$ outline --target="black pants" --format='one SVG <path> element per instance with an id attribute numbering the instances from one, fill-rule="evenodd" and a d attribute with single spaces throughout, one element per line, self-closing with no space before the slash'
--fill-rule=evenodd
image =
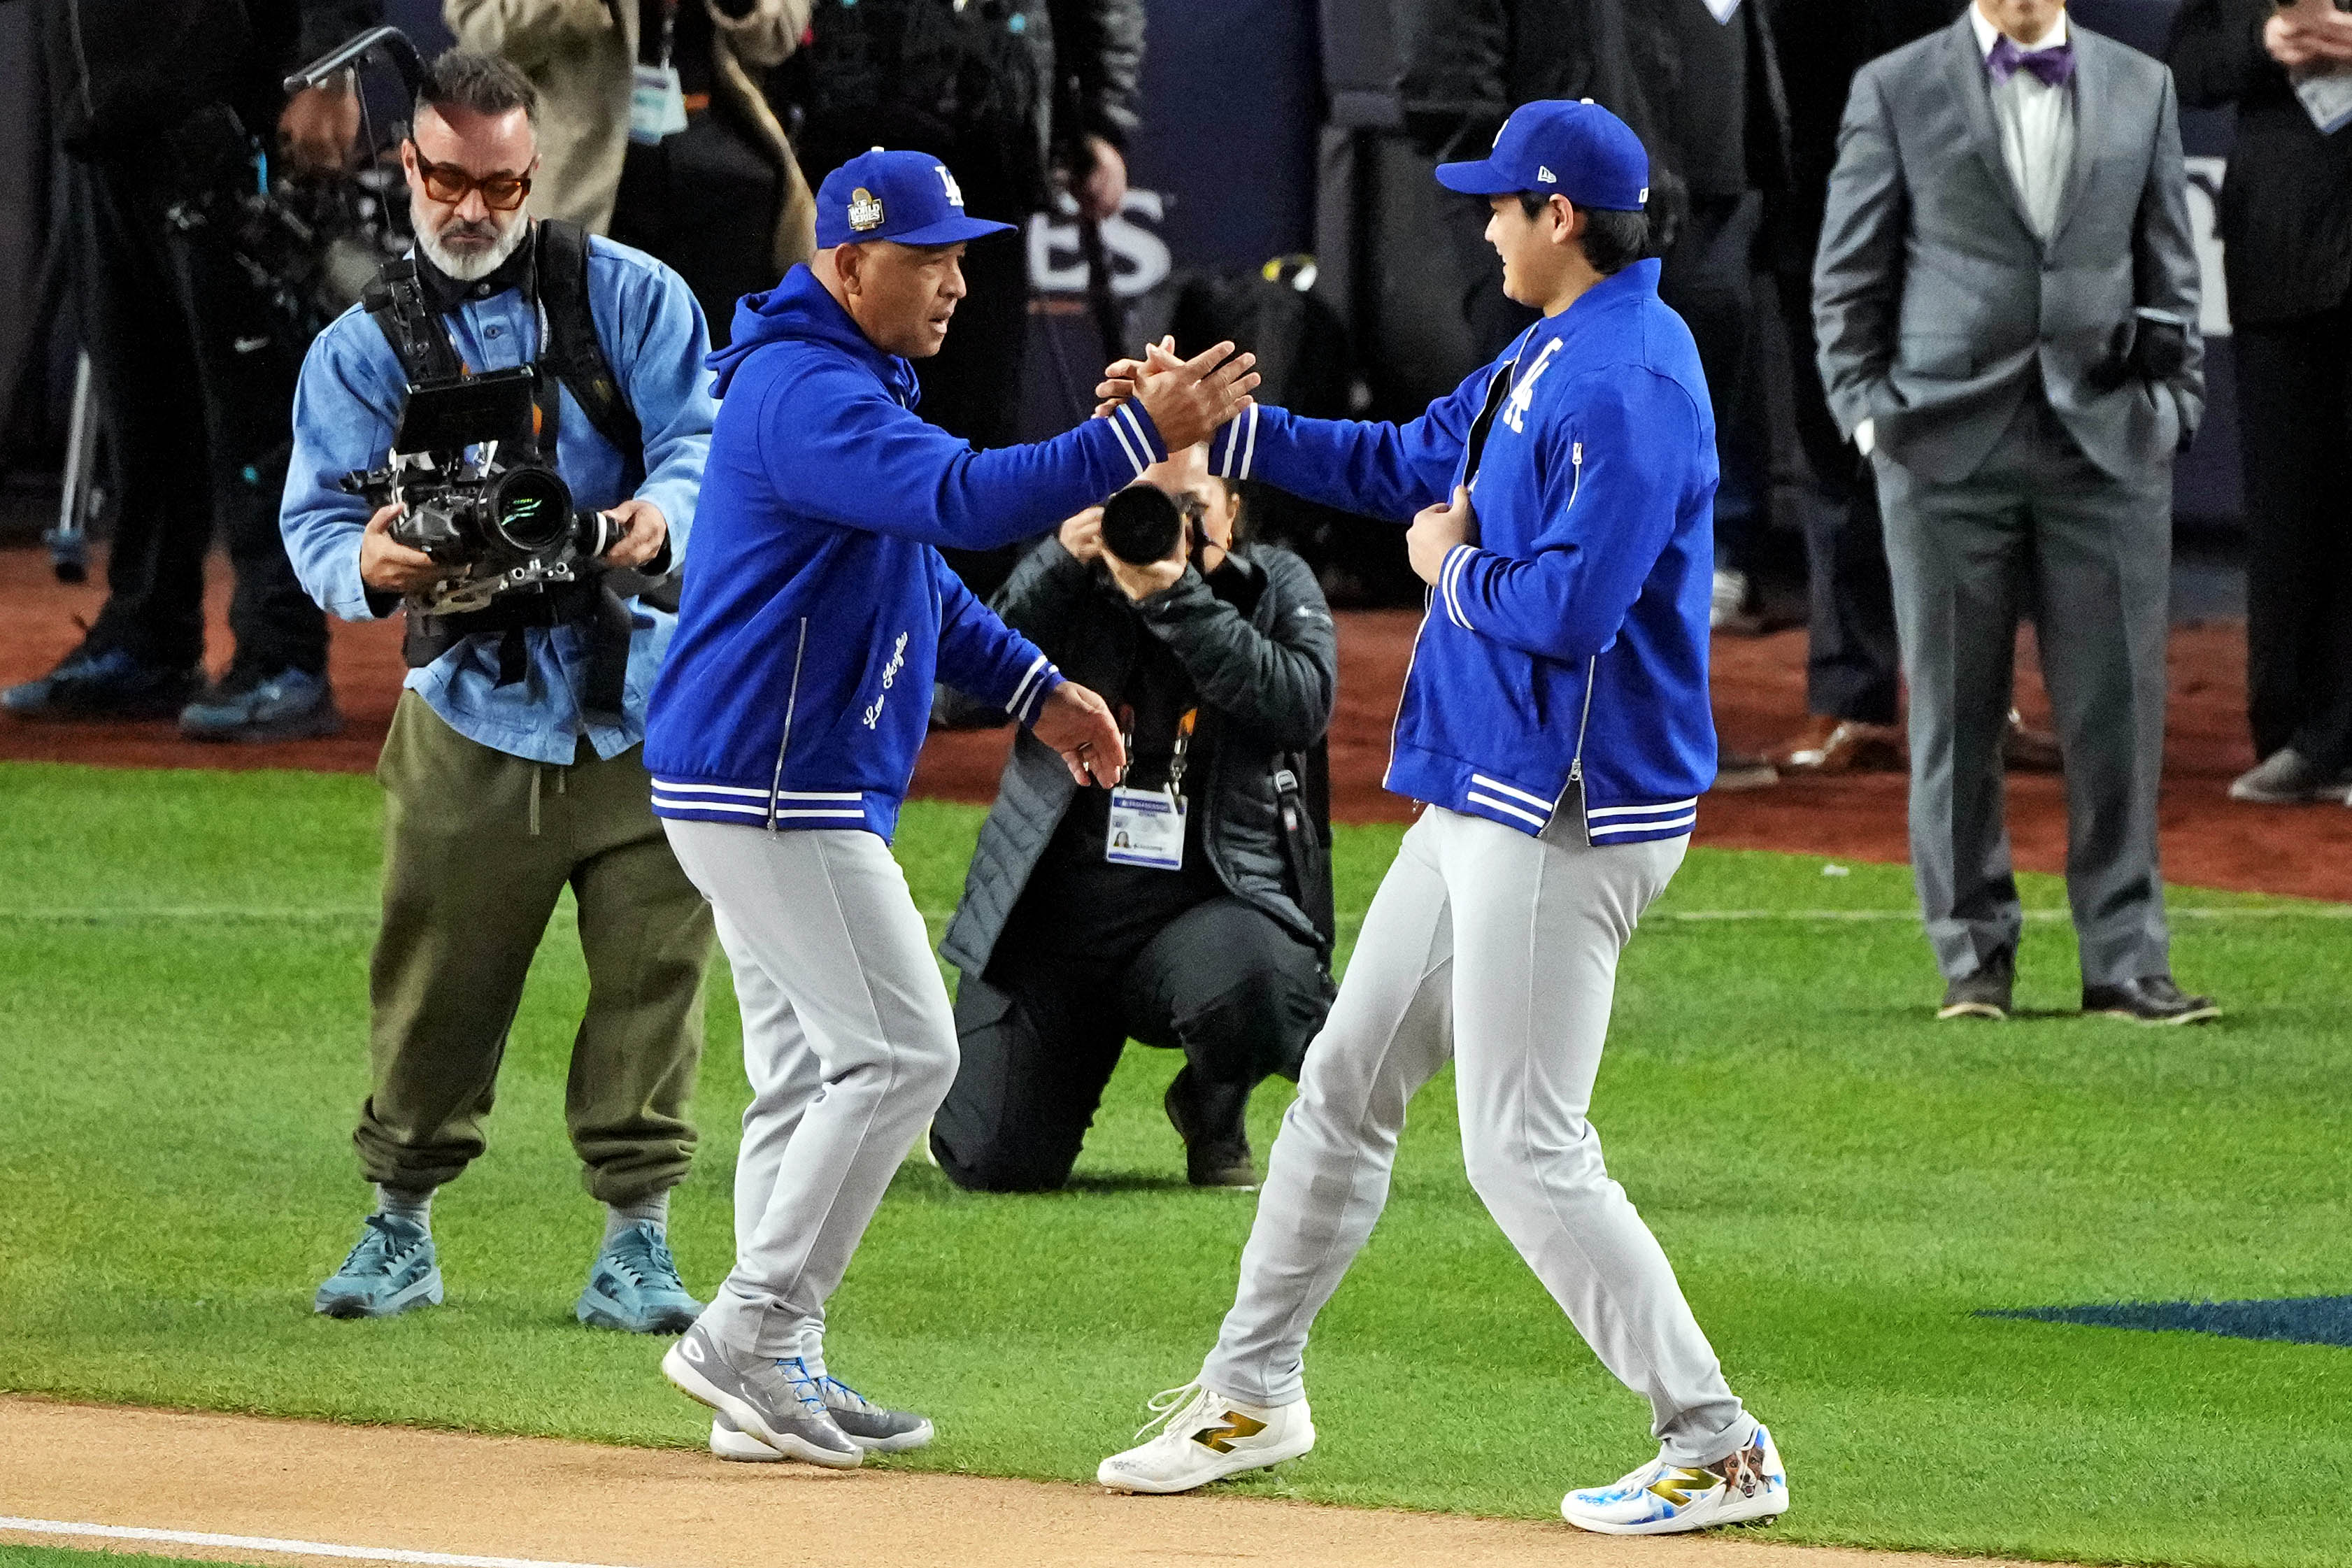
<path id="1" fill-rule="evenodd" d="M 1791 344 L 1794 422 L 1816 484 L 1804 513 L 1809 581 L 1808 708 L 1816 715 L 1876 724 L 1893 724 L 1899 710 L 1900 660 L 1884 531 L 1874 486 L 1855 449 L 1836 427 L 1813 351 L 1809 276 L 1784 269 L 1776 279 Z"/>
<path id="2" fill-rule="evenodd" d="M 291 444 L 290 408 L 300 360 L 210 229 L 180 230 L 166 216 L 178 194 L 141 163 L 68 160 L 69 213 L 80 293 L 81 330 L 121 489 L 109 567 L 109 597 L 88 639 L 94 649 L 120 647 L 149 662 L 186 668 L 204 657 L 204 563 L 216 532 L 226 543 L 236 577 L 229 614 L 237 666 L 268 675 L 289 668 L 323 673 L 328 642 L 324 614 L 301 588 L 286 554 L 277 522 Z"/>
<path id="3" fill-rule="evenodd" d="M 775 231 L 782 183 L 776 164 L 721 114 L 706 110 L 693 115 L 687 131 L 655 143 L 628 142 L 610 228 L 612 238 L 651 254 L 679 272 L 703 310 L 713 348 L 729 343 L 735 303 L 742 295 L 772 288 L 780 279 L 774 264 Z"/>
<path id="4" fill-rule="evenodd" d="M 2248 533 L 2248 668 L 2250 727 L 2258 757 L 2289 746 L 2330 773 L 2352 764 L 2352 305 L 2348 301 L 2312 318 L 2238 327 L 2235 342 Z"/>
<path id="5" fill-rule="evenodd" d="M 1196 1080 L 1251 1087 L 1275 1073 L 1296 1079 L 1305 1053 L 1328 1009 L 1331 989 L 1314 949 L 1264 912 L 1232 896 L 1220 896 L 1181 914 L 1130 953 L 1078 954 L 1056 949 L 1048 940 L 1009 932 L 984 976 L 964 976 L 955 1007 L 961 1058 L 957 1078 L 934 1120 L 930 1146 L 944 1172 L 961 1187 L 994 1191 L 1046 1191 L 1064 1185 L 1127 1039 L 1182 1050 Z"/>
<path id="6" fill-rule="evenodd" d="M 1672 249 L 1664 257 L 1659 283 L 1659 298 L 1683 318 L 1693 334 L 1709 391 L 1715 418 L 1719 471 L 1729 476 L 1740 464 L 1734 448 L 1756 449 L 1742 425 L 1753 333 L 1753 256 L 1760 215 L 1760 197 L 1749 192 L 1743 195 L 1694 194 L 1689 213 Z M 1735 513 L 1724 490 L 1718 488 L 1715 530 L 1717 559 L 1746 570 L 1752 565 L 1763 498 L 1751 489 L 1742 498 L 1746 510 Z"/>

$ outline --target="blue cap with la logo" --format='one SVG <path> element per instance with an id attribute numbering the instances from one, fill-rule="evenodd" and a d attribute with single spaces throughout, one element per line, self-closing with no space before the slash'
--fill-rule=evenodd
<path id="1" fill-rule="evenodd" d="M 1012 229 L 1013 225 L 967 216 L 961 189 L 943 162 L 929 154 L 877 148 L 849 160 L 825 177 L 819 193 L 815 238 L 820 248 L 883 239 L 917 247 L 950 245 Z"/>
<path id="2" fill-rule="evenodd" d="M 1639 211 L 1648 199 L 1649 161 L 1639 137 L 1617 116 L 1589 100 L 1533 100 L 1514 110 L 1497 134 L 1492 153 L 1486 160 L 1441 163 L 1434 172 L 1439 182 L 1449 189 L 1479 196 L 1525 193 L 1565 195 L 1576 206 L 1607 210 Z"/>

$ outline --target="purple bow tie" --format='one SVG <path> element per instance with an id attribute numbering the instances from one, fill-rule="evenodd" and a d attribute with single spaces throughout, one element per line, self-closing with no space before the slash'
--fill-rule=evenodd
<path id="1" fill-rule="evenodd" d="M 1995 85 L 2006 83 L 2020 68 L 2026 69 L 2049 87 L 2063 87 L 2073 78 L 2077 62 L 2071 42 L 2042 49 L 2028 52 L 2005 35 L 1998 37 L 1987 58 L 1987 68 Z"/>

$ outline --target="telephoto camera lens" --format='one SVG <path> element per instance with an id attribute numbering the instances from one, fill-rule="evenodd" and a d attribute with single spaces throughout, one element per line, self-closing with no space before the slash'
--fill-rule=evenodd
<path id="1" fill-rule="evenodd" d="M 1137 483 L 1114 494 L 1104 503 L 1101 533 L 1103 546 L 1123 562 L 1139 567 L 1165 561 L 1175 552 L 1182 534 L 1182 519 L 1175 501 L 1164 491 L 1150 483 Z"/>
<path id="2" fill-rule="evenodd" d="M 542 554 L 562 541 L 572 525 L 571 497 L 567 485 L 551 469 L 525 466 L 498 477 L 489 498 L 498 532 L 512 549 L 529 557 Z"/>

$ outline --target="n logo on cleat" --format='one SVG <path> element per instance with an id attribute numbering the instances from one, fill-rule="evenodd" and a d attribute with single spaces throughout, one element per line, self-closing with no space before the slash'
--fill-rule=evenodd
<path id="1" fill-rule="evenodd" d="M 1230 1425 L 1206 1427 L 1193 1435 L 1193 1440 L 1220 1454 L 1232 1453 L 1234 1440 L 1255 1436 L 1265 1429 L 1265 1423 L 1230 1410 L 1223 1417 Z"/>
<path id="2" fill-rule="evenodd" d="M 1702 1494 L 1718 1483 L 1718 1478 L 1706 1470 L 1679 1468 L 1665 1471 L 1645 1489 L 1678 1509 L 1688 1506 L 1694 1494 Z"/>

